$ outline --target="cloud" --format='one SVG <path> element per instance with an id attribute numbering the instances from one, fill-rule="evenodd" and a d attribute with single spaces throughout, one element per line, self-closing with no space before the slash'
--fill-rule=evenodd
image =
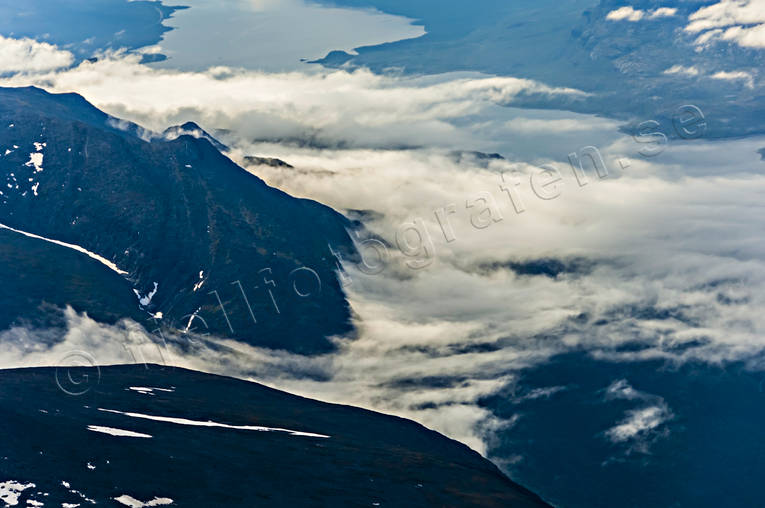
<path id="1" fill-rule="evenodd" d="M 760 24 L 752 27 L 747 27 L 737 26 L 728 28 L 720 37 L 721 39 L 735 42 L 742 47 L 761 48 L 765 48 L 765 24 Z"/>
<path id="2" fill-rule="evenodd" d="M 645 399 L 647 395 L 633 388 L 626 379 L 621 379 L 613 382 L 606 390 L 606 395 L 607 399 L 623 399 L 628 400 Z"/>
<path id="3" fill-rule="evenodd" d="M 70 66 L 74 61 L 74 56 L 70 52 L 59 49 L 55 46 L 44 42 L 40 42 L 27 38 L 20 39 L 6 38 L 0 34 L 0 74 L 5 74 L 19 72 L 38 72 L 54 70 Z"/>
<path id="4" fill-rule="evenodd" d="M 531 118 L 520 116 L 507 122 L 506 127 L 508 131 L 518 133 L 531 133 L 537 135 L 553 132 L 555 133 L 578 132 L 603 128 L 617 128 L 616 121 L 605 119 L 587 119 L 590 121 L 584 122 L 579 119 L 573 118 L 559 119 L 561 118 L 551 119 Z"/>
<path id="5" fill-rule="evenodd" d="M 605 432 L 612 442 L 619 443 L 646 438 L 652 431 L 656 431 L 661 425 L 672 418 L 672 414 L 666 405 L 656 405 L 628 411 L 626 418 L 617 425 Z"/>
<path id="6" fill-rule="evenodd" d="M 743 47 L 760 48 L 765 48 L 765 0 L 723 0 L 717 3 L 701 8 L 689 16 L 690 23 L 685 27 L 685 31 L 692 33 L 704 32 L 696 39 L 696 45 L 703 45 L 717 39 L 731 41 Z"/>
<path id="7" fill-rule="evenodd" d="M 142 326 L 127 320 L 113 326 L 102 325 L 94 321 L 84 314 L 78 314 L 70 308 L 62 310 L 66 325 L 66 329 L 31 329 L 22 325 L 0 332 L 0 368 L 51 366 L 61 365 L 90 366 L 97 364 L 136 363 L 164 363 L 161 346 L 154 342 Z"/>
<path id="8" fill-rule="evenodd" d="M 28 337 L 22 341 L 3 336 L 5 363 L 54 364 L 72 350 L 89 352 L 100 364 L 159 358 L 171 364 L 253 380 L 313 398 L 365 407 L 411 418 L 466 443 L 484 454 L 492 435 L 512 423 L 496 417 L 479 402 L 513 384 L 524 369 L 574 349 L 614 362 L 662 358 L 672 362 L 747 360 L 765 348 L 762 286 L 765 282 L 765 244 L 757 234 L 765 225 L 760 210 L 765 187 L 756 150 L 764 140 L 685 143 L 654 159 L 634 159 L 628 170 L 617 175 L 615 159 L 638 149 L 629 137 L 602 148 L 612 174 L 602 181 L 589 169 L 589 184 L 580 188 L 570 168 L 553 159 L 546 162 L 561 170 L 564 180 L 560 198 L 540 200 L 531 189 L 530 179 L 540 168 L 527 162 L 460 158 L 447 149 L 321 149 L 260 142 L 256 152 L 285 159 L 296 168 L 258 167 L 259 176 L 294 194 L 319 199 L 337 208 L 376 211 L 367 222 L 368 229 L 390 246 L 384 271 L 372 275 L 347 264 L 347 293 L 356 317 L 357 337 L 337 337 L 338 353 L 308 358 L 213 337 L 194 337 L 190 346 L 180 347 L 189 337 L 166 335 L 166 345 L 159 349 L 148 335 L 126 325 L 103 327 L 70 312 L 65 342 L 46 351 L 22 351 L 8 344 L 35 344 L 42 341 Z M 608 438 L 636 447 L 660 434 L 671 411 L 651 395 L 633 389 L 625 380 L 608 388 L 606 396 L 642 403 L 615 425 Z M 406 266 L 411 259 L 394 247 L 401 225 L 420 217 L 432 241 L 431 264 L 417 271 Z M 591 266 L 560 271 L 556 276 L 534 275 L 512 267 L 517 262 L 545 259 L 587 258 Z M 483 192 L 492 194 L 503 219 L 480 230 L 470 222 L 476 211 L 465 206 Z M 512 171 L 520 172 L 518 193 L 526 210 L 519 215 L 500 187 L 504 170 L 507 186 L 513 187 Z M 455 239 L 447 242 L 434 212 L 454 203 L 456 212 L 448 215 Z M 373 259 L 361 237 L 362 253 Z M 17 337 L 34 332 L 14 330 Z M 546 139 L 555 146 L 557 134 Z"/>
<path id="9" fill-rule="evenodd" d="M 628 452 L 637 451 L 644 453 L 648 453 L 652 443 L 660 437 L 666 437 L 669 433 L 669 429 L 664 425 L 675 417 L 662 397 L 637 390 L 631 386 L 626 379 L 620 379 L 612 383 L 606 390 L 606 400 L 617 400 L 615 399 L 643 402 L 641 407 L 627 411 L 624 418 L 617 424 L 605 432 L 606 437 L 613 443 L 629 443 Z"/>
<path id="10" fill-rule="evenodd" d="M 393 247 L 388 270 L 374 278 L 356 273 L 348 290 L 360 319 L 361 340 L 347 345 L 354 362 L 384 354 L 396 359 L 379 371 L 364 363 L 365 375 L 416 377 L 466 374 L 464 369 L 490 379 L 570 347 L 582 347 L 618 359 L 620 345 L 640 343 L 639 353 L 622 355 L 628 361 L 644 358 L 699 359 L 715 362 L 754 355 L 765 345 L 756 331 L 765 324 L 756 314 L 757 288 L 765 275 L 758 257 L 764 246 L 750 237 L 760 221 L 750 213 L 765 182 L 756 172 L 759 165 L 754 148 L 762 143 L 758 140 L 749 147 L 711 143 L 673 148 L 683 151 L 664 161 L 636 162 L 619 178 L 596 181 L 581 189 L 566 166 L 558 165 L 564 175 L 563 194 L 553 201 L 541 201 L 531 190 L 528 177 L 539 168 L 527 164 L 495 160 L 486 168 L 464 165 L 439 152 L 321 151 L 271 148 L 269 154 L 290 161 L 299 172 L 270 168 L 258 169 L 260 176 L 292 193 L 314 197 L 341 209 L 370 209 L 383 213 L 367 226 L 394 246 L 397 227 L 421 217 L 432 240 L 433 263 L 417 272 L 398 265 L 407 261 Z M 523 275 L 503 266 L 503 261 L 538 259 L 550 256 L 583 256 L 593 262 L 594 269 L 551 277 Z M 503 220 L 481 229 L 474 228 L 466 204 L 482 191 L 493 193 Z M 506 195 L 499 190 L 499 172 L 520 171 L 519 189 L 526 211 L 518 215 Z M 434 213 L 454 203 L 450 219 L 454 241 L 448 242 Z M 729 154 L 752 152 L 741 166 Z M 576 316 L 587 316 L 585 324 L 576 324 Z M 627 147 L 613 146 L 615 153 L 628 151 Z M 701 239 L 718 238 L 714 247 Z M 755 222 L 735 226 L 744 217 Z M 404 373 L 404 365 L 421 370 Z"/>
<path id="11" fill-rule="evenodd" d="M 552 87 L 530 80 L 507 77 L 449 75 L 421 78 L 406 78 L 376 75 L 367 70 L 278 73 L 272 74 L 219 67 L 202 72 L 186 72 L 153 69 L 141 64 L 137 55 L 110 54 L 95 63 L 87 62 L 66 71 L 12 77 L 2 81 L 7 86 L 39 84 L 53 91 L 78 91 L 99 107 L 116 116 L 138 122 L 155 131 L 192 119 L 204 126 L 224 126 L 249 139 L 307 143 L 328 146 L 344 145 L 373 147 L 437 145 L 441 146 L 474 145 L 482 142 L 476 130 L 454 123 L 494 108 L 499 109 L 529 95 L 575 100 L 586 95 L 574 89 Z"/>
<path id="12" fill-rule="evenodd" d="M 652 18 L 671 17 L 675 16 L 677 12 L 676 8 L 661 7 L 651 12 L 650 17 Z"/>
<path id="13" fill-rule="evenodd" d="M 609 12 L 606 17 L 606 19 L 614 21 L 619 21 L 623 20 L 632 21 L 638 21 L 642 19 L 645 15 L 645 11 L 639 9 L 635 9 L 630 6 L 624 6 Z"/>
<path id="14" fill-rule="evenodd" d="M 690 32 L 697 32 L 711 28 L 723 27 L 738 24 L 756 24 L 765 22 L 765 12 L 762 0 L 722 0 L 715 4 L 703 7 L 689 16 L 690 23 L 685 29 Z"/>
<path id="15" fill-rule="evenodd" d="M 723 31 L 722 29 L 714 29 L 705 32 L 698 36 L 694 43 L 694 44 L 700 48 L 707 47 L 710 43 L 715 41 Z"/>
<path id="16" fill-rule="evenodd" d="M 635 9 L 631 6 L 624 6 L 609 12 L 606 17 L 607 20 L 616 21 L 627 21 L 636 22 L 645 19 L 654 19 L 666 17 L 671 17 L 676 15 L 677 9 L 675 8 L 662 7 L 654 10 L 647 10 Z"/>
<path id="17" fill-rule="evenodd" d="M 710 76 L 714 79 L 730 81 L 743 81 L 746 87 L 751 89 L 754 88 L 754 81 L 753 77 L 750 73 L 743 71 L 734 71 L 728 72 L 724 71 L 720 71 Z"/>
<path id="18" fill-rule="evenodd" d="M 663 74 L 679 74 L 693 77 L 699 75 L 700 72 L 697 67 L 693 66 L 686 67 L 681 65 L 675 65 L 663 71 Z"/>

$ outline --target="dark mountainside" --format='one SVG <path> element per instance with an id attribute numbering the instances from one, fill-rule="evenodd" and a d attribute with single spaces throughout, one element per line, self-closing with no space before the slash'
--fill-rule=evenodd
<path id="1" fill-rule="evenodd" d="M 43 302 L 61 306 L 69 302 L 79 311 L 135 317 L 124 305 L 125 293 L 148 320 L 150 312 L 164 314 L 163 325 L 183 330 L 190 324 L 195 331 L 235 338 L 252 344 L 310 354 L 332 350 L 328 336 L 350 332 L 350 310 L 337 277 L 337 261 L 332 250 L 353 259 L 355 252 L 347 230 L 352 224 L 340 214 L 314 201 L 297 199 L 271 187 L 221 154 L 205 136 L 180 135 L 172 139 L 153 137 L 138 126 L 109 117 L 76 94 L 51 94 L 36 88 L 0 88 L 0 168 L 6 180 L 0 183 L 0 222 L 12 228 L 81 247 L 112 261 L 130 282 L 115 284 L 118 274 L 101 265 L 86 268 L 103 272 L 97 276 L 75 273 L 81 293 L 91 292 L 90 303 L 71 298 L 71 286 L 61 274 L 52 274 L 49 293 L 40 295 L 36 307 Z M 6 245 L 0 263 L 12 267 L 20 278 L 40 263 L 57 266 L 64 248 L 31 238 L 39 244 L 37 258 L 25 258 Z M 0 322 L 5 328 L 19 316 L 30 317 L 31 310 L 18 314 L 5 307 Z M 15 298 L 5 285 L 2 301 Z"/>
<path id="2" fill-rule="evenodd" d="M 6 330 L 14 324 L 38 329 L 61 328 L 65 326 L 61 309 L 68 305 L 77 310 L 86 310 L 91 317 L 100 322 L 113 324 L 122 318 L 130 318 L 138 322 L 145 320 L 146 314 L 140 311 L 128 281 L 105 267 L 101 263 L 71 249 L 28 237 L 5 229 L 0 229 L 0 302 L 0 330 Z"/>
<path id="3" fill-rule="evenodd" d="M 163 132 L 163 136 L 168 140 L 173 140 L 183 135 L 188 135 L 197 138 L 203 138 L 210 142 L 215 148 L 222 152 L 229 151 L 228 147 L 220 142 L 194 122 L 190 121 L 178 126 L 172 126 L 168 128 Z"/>
<path id="4" fill-rule="evenodd" d="M 764 498 L 761 483 L 765 470 L 765 444 L 762 427 L 765 416 L 765 364 L 762 353 L 749 364 L 737 362 L 714 365 L 692 361 L 679 365 L 671 361 L 653 359 L 637 362 L 616 362 L 600 358 L 583 351 L 556 356 L 551 362 L 524 370 L 519 377 L 519 383 L 486 399 L 484 405 L 502 420 L 523 414 L 510 429 L 501 431 L 489 453 L 515 480 L 537 492 L 555 506 L 575 508 L 641 508 L 650 507 L 695 508 L 762 507 Z M 605 432 L 625 420 L 625 416 L 649 407 L 663 408 L 667 421 L 653 428 L 645 428 L 628 441 L 614 442 Z M 629 397 L 610 397 L 609 390 L 617 380 L 629 387 Z M 582 478 L 599 485 L 598 489 L 583 487 Z M 523 456 L 523 461 L 504 462 L 501 458 Z M 642 344 L 628 345 L 638 352 Z"/>
<path id="5" fill-rule="evenodd" d="M 69 369 L 40 368 L 0 371 L 0 431 L 5 437 L 0 462 L 0 480 L 36 485 L 20 492 L 20 505 L 26 506 L 29 499 L 49 506 L 73 503 L 89 506 L 87 498 L 101 505 L 118 506 L 113 499 L 125 495 L 144 502 L 157 498 L 171 498 L 175 507 L 290 507 L 303 506 L 474 507 L 527 508 L 548 506 L 533 494 L 509 480 L 493 464 L 465 446 L 410 421 L 355 408 L 312 401 L 249 382 L 184 370 L 144 365 Z M 123 413 L 167 417 L 240 426 L 264 426 L 330 437 L 183 424 L 152 420 Z M 128 431 L 152 437 L 125 437 L 89 430 L 91 426 Z M 75 389 L 82 396 L 70 396 L 61 389 Z"/>

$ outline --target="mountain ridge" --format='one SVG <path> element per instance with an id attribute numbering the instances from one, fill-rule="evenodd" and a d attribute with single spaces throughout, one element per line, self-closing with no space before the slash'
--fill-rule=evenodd
<path id="1" fill-rule="evenodd" d="M 123 365 L 93 368 L 31 368 L 0 371 L 0 408 L 6 416 L 0 423 L 0 432 L 19 437 L 5 447 L 0 467 L 4 478 L 36 487 L 20 491 L 20 499 L 49 503 L 80 502 L 86 498 L 103 504 L 125 495 L 137 500 L 168 499 L 177 506 L 299 506 L 493 507 L 516 508 L 549 507 L 538 496 L 511 481 L 493 464 L 465 446 L 409 420 L 348 406 L 334 405 L 307 399 L 248 381 L 182 369 L 145 365 Z M 78 381 L 79 396 L 66 394 L 71 380 Z"/>
<path id="2" fill-rule="evenodd" d="M 0 160 L 7 182 L 0 206 L 0 223 L 49 238 L 77 245 L 102 256 L 127 272 L 141 307 L 153 314 L 161 313 L 167 326 L 182 330 L 193 315 L 201 318 L 207 331 L 258 345 L 304 353 L 328 352 L 336 347 L 327 337 L 351 332 L 350 309 L 336 275 L 339 265 L 333 250 L 352 260 L 356 252 L 347 230 L 354 225 L 337 211 L 311 200 L 295 198 L 269 185 L 222 154 L 209 139 L 183 134 L 172 140 L 148 136 L 140 126 L 109 117 L 76 94 L 50 94 L 38 88 L 0 89 L 0 118 L 8 122 L 0 130 L 0 147 L 8 151 Z"/>

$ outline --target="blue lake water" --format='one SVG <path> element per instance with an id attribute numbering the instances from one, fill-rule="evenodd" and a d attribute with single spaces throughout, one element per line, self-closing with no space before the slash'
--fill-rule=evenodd
<path id="1" fill-rule="evenodd" d="M 354 48 L 417 37 L 425 33 L 424 27 L 405 17 L 386 14 L 374 9 L 340 8 L 323 6 L 298 0 L 277 1 L 273 0 L 231 0 L 221 9 L 221 2 L 209 0 L 186 0 L 183 4 L 191 8 L 176 12 L 165 24 L 175 29 L 167 33 L 160 44 L 162 53 L 168 56 L 168 60 L 154 65 L 187 70 L 199 70 L 218 65 L 255 69 L 273 72 L 303 69 L 307 65 L 300 59 L 309 60 L 319 58 L 334 50 L 353 52 Z"/>

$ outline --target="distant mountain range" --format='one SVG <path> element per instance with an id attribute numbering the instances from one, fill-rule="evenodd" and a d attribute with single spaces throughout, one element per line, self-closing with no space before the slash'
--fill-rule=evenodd
<path id="1" fill-rule="evenodd" d="M 187 8 L 180 6 L 168 6 L 154 0 L 74 0 L 65 4 L 54 0 L 27 0 L 22 4 L 11 2 L 0 2 L 0 33 L 17 38 L 27 37 L 44 40 L 73 52 L 79 62 L 99 52 L 125 48 L 131 50 L 153 45 L 160 41 L 163 34 L 171 29 L 163 24 L 175 11 Z M 155 61 L 164 59 L 165 55 L 146 54 L 144 61 Z"/>
<path id="2" fill-rule="evenodd" d="M 324 205 L 309 200 L 297 199 L 271 187 L 232 162 L 218 150 L 223 147 L 193 123 L 156 136 L 133 124 L 112 118 L 74 94 L 53 95 L 35 87 L 0 90 L 0 223 L 17 231 L 0 230 L 9 240 L 0 250 L 0 264 L 7 273 L 7 288 L 18 287 L 19 292 L 3 291 L 0 325 L 40 320 L 40 310 L 70 304 L 77 310 L 112 321 L 124 317 L 146 320 L 159 315 L 166 326 L 239 339 L 250 344 L 305 353 L 327 352 L 334 347 L 327 337 L 350 332 L 350 310 L 337 277 L 337 254 L 352 259 L 356 253 L 347 231 L 352 222 Z M 74 246 L 101 258 L 101 262 L 63 252 Z M 59 243 L 24 237 L 22 232 Z M 27 248 L 36 251 L 36 256 L 23 255 Z"/>
<path id="3" fill-rule="evenodd" d="M 761 119 L 765 113 L 765 87 L 760 77 L 762 62 L 761 49 L 743 47 L 725 41 L 703 47 L 695 42 L 699 34 L 684 31 L 691 14 L 719 0 L 654 1 L 594 0 L 511 2 L 503 0 L 480 0 L 476 2 L 380 0 L 338 0 L 333 4 L 358 8 L 371 8 L 416 19 L 424 25 L 428 33 L 421 37 L 357 49 L 357 55 L 336 50 L 317 62 L 329 67 L 366 67 L 378 72 L 403 72 L 411 74 L 430 74 L 460 71 L 478 71 L 493 75 L 531 78 L 549 85 L 577 88 L 591 95 L 575 99 L 532 94 L 514 99 L 513 105 L 592 113 L 625 120 L 625 131 L 636 132 L 637 123 L 652 120 L 659 122 L 670 137 L 678 137 L 672 124 L 673 112 L 681 105 L 697 105 L 709 121 L 705 137 L 717 138 L 765 133 Z M 669 9 L 672 15 L 657 17 L 646 16 L 636 21 L 607 19 L 608 13 L 627 5 L 643 13 L 652 12 L 659 8 Z M 725 79 L 720 73 L 743 72 L 750 80 Z"/>
<path id="4" fill-rule="evenodd" d="M 463 445 L 407 420 L 355 408 L 315 402 L 249 382 L 184 370 L 141 365 L 88 369 L 38 368 L 0 371 L 0 432 L 5 436 L 0 457 L 0 499 L 10 506 L 110 506 L 257 507 L 456 507 L 539 508 L 550 506 L 506 477 L 491 463 Z M 89 389 L 78 397 L 64 392 L 73 380 L 78 390 Z"/>

